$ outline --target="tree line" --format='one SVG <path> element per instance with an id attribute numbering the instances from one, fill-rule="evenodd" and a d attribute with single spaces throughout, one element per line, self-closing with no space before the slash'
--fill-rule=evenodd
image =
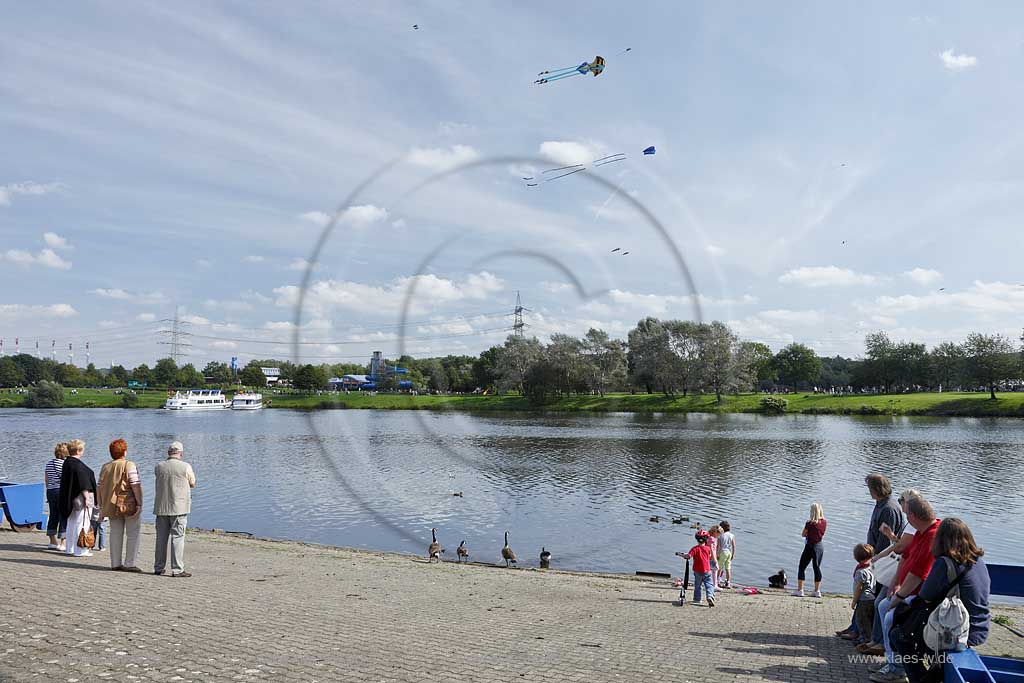
<path id="1" fill-rule="evenodd" d="M 742 340 L 723 322 L 698 323 L 649 317 L 638 322 L 623 341 L 595 328 L 580 337 L 554 333 L 546 344 L 533 337 L 512 336 L 476 356 L 452 355 L 419 359 L 406 355 L 385 363 L 406 368 L 407 374 L 380 378 L 378 389 L 398 389 L 398 378 L 411 380 L 415 389 L 436 392 L 519 392 L 540 404 L 564 395 L 635 391 L 668 395 L 713 394 L 720 401 L 723 395 L 758 390 L 868 391 L 882 393 L 934 390 L 985 389 L 991 394 L 1022 378 L 1024 350 L 1005 335 L 970 334 L 963 343 L 943 342 L 929 349 L 922 343 L 892 340 L 884 331 L 866 335 L 863 355 L 858 358 L 820 357 L 805 344 L 792 343 L 774 352 L 764 343 Z M 85 368 L 23 354 L 0 358 L 0 387 L 29 386 L 45 380 L 69 387 L 100 386 L 124 387 L 130 381 L 161 387 L 196 387 L 204 384 L 264 386 L 263 367 L 278 367 L 280 378 L 300 390 L 323 390 L 331 377 L 368 373 L 368 365 L 349 363 L 299 365 L 287 360 L 269 359 L 253 360 L 235 373 L 225 362 L 211 361 L 200 371 L 189 362 L 179 367 L 171 358 L 158 359 L 152 368 L 144 363 L 130 370 L 119 365 L 100 370 L 91 364 Z"/>

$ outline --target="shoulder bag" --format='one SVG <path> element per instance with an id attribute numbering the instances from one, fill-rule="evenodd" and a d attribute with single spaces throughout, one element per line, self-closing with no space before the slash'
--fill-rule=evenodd
<path id="1" fill-rule="evenodd" d="M 876 562 L 872 562 L 872 569 L 876 582 L 890 588 L 894 586 L 898 573 L 900 560 L 900 556 L 894 553 L 890 553 Z"/>
<path id="2" fill-rule="evenodd" d="M 942 604 L 943 600 L 927 601 L 918 597 L 909 603 L 903 602 L 896 606 L 893 618 L 893 626 L 890 632 L 890 640 L 893 650 L 905 656 L 921 656 L 931 653 L 924 639 L 924 631 L 934 611 Z M 956 587 L 967 572 L 969 568 L 959 574 L 939 595 L 944 596 L 948 595 L 951 590 Z"/>

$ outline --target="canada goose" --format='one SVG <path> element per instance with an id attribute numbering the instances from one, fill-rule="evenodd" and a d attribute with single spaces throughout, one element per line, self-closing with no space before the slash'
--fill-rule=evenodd
<path id="1" fill-rule="evenodd" d="M 462 561 L 464 557 L 468 562 L 469 552 L 465 545 L 466 541 L 462 540 L 457 548 L 457 557 L 459 562 L 463 562 Z"/>
<path id="2" fill-rule="evenodd" d="M 698 529 L 701 526 L 699 522 L 695 522 L 690 524 L 690 528 L 694 529 Z"/>
<path id="3" fill-rule="evenodd" d="M 671 520 L 672 524 L 683 524 L 687 519 L 687 518 L 680 516 L 674 516 Z"/>
<path id="4" fill-rule="evenodd" d="M 440 555 L 444 553 L 445 549 L 441 547 L 440 543 L 436 540 L 436 528 L 431 528 L 432 536 L 432 541 L 428 548 L 428 560 L 432 560 L 436 559 L 440 561 Z"/>
<path id="5" fill-rule="evenodd" d="M 649 517 L 649 521 L 652 522 L 657 523 L 661 521 L 661 517 L 656 515 L 654 516 Z"/>
<path id="6" fill-rule="evenodd" d="M 455 492 L 451 495 L 454 497 L 463 497 L 463 492 L 459 491 L 461 492 Z"/>
<path id="7" fill-rule="evenodd" d="M 509 533 L 506 529 L 504 533 L 504 545 L 501 551 L 501 555 L 506 563 L 506 567 L 517 563 L 516 556 L 513 550 L 509 547 L 508 540 Z"/>
<path id="8" fill-rule="evenodd" d="M 550 568 L 550 564 L 552 555 L 543 545 L 540 555 L 540 566 L 542 569 L 546 569 Z"/>

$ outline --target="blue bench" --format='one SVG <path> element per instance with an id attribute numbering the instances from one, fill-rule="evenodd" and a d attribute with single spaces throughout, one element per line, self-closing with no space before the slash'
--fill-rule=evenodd
<path id="1" fill-rule="evenodd" d="M 40 529 L 43 521 L 42 507 L 45 500 L 45 491 L 42 483 L 34 484 L 17 484 L 5 482 L 0 482 L 0 523 L 6 517 L 12 529 L 16 531 L 25 530 L 33 528 Z"/>
<path id="2" fill-rule="evenodd" d="M 979 656 L 977 652 L 970 648 L 962 652 L 950 653 L 949 658 L 944 667 L 944 683 L 1024 683 L 1024 660 L 985 656 Z M 991 595 L 1024 597 L 1024 566 L 988 564 L 991 583 Z M 991 628 L 1001 628 L 994 623 Z"/>

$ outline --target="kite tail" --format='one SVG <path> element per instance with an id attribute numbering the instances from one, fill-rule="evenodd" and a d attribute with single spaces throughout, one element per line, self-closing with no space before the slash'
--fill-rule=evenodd
<path id="1" fill-rule="evenodd" d="M 578 65 L 574 66 L 539 72 L 537 75 L 539 76 L 559 74 L 565 72 L 574 71 L 578 69 Z"/>
<path id="2" fill-rule="evenodd" d="M 573 72 L 569 72 L 555 75 L 550 77 L 539 79 L 533 82 L 536 84 L 542 84 L 574 76 L 583 75 L 579 72 L 575 70 L 571 71 Z"/>

